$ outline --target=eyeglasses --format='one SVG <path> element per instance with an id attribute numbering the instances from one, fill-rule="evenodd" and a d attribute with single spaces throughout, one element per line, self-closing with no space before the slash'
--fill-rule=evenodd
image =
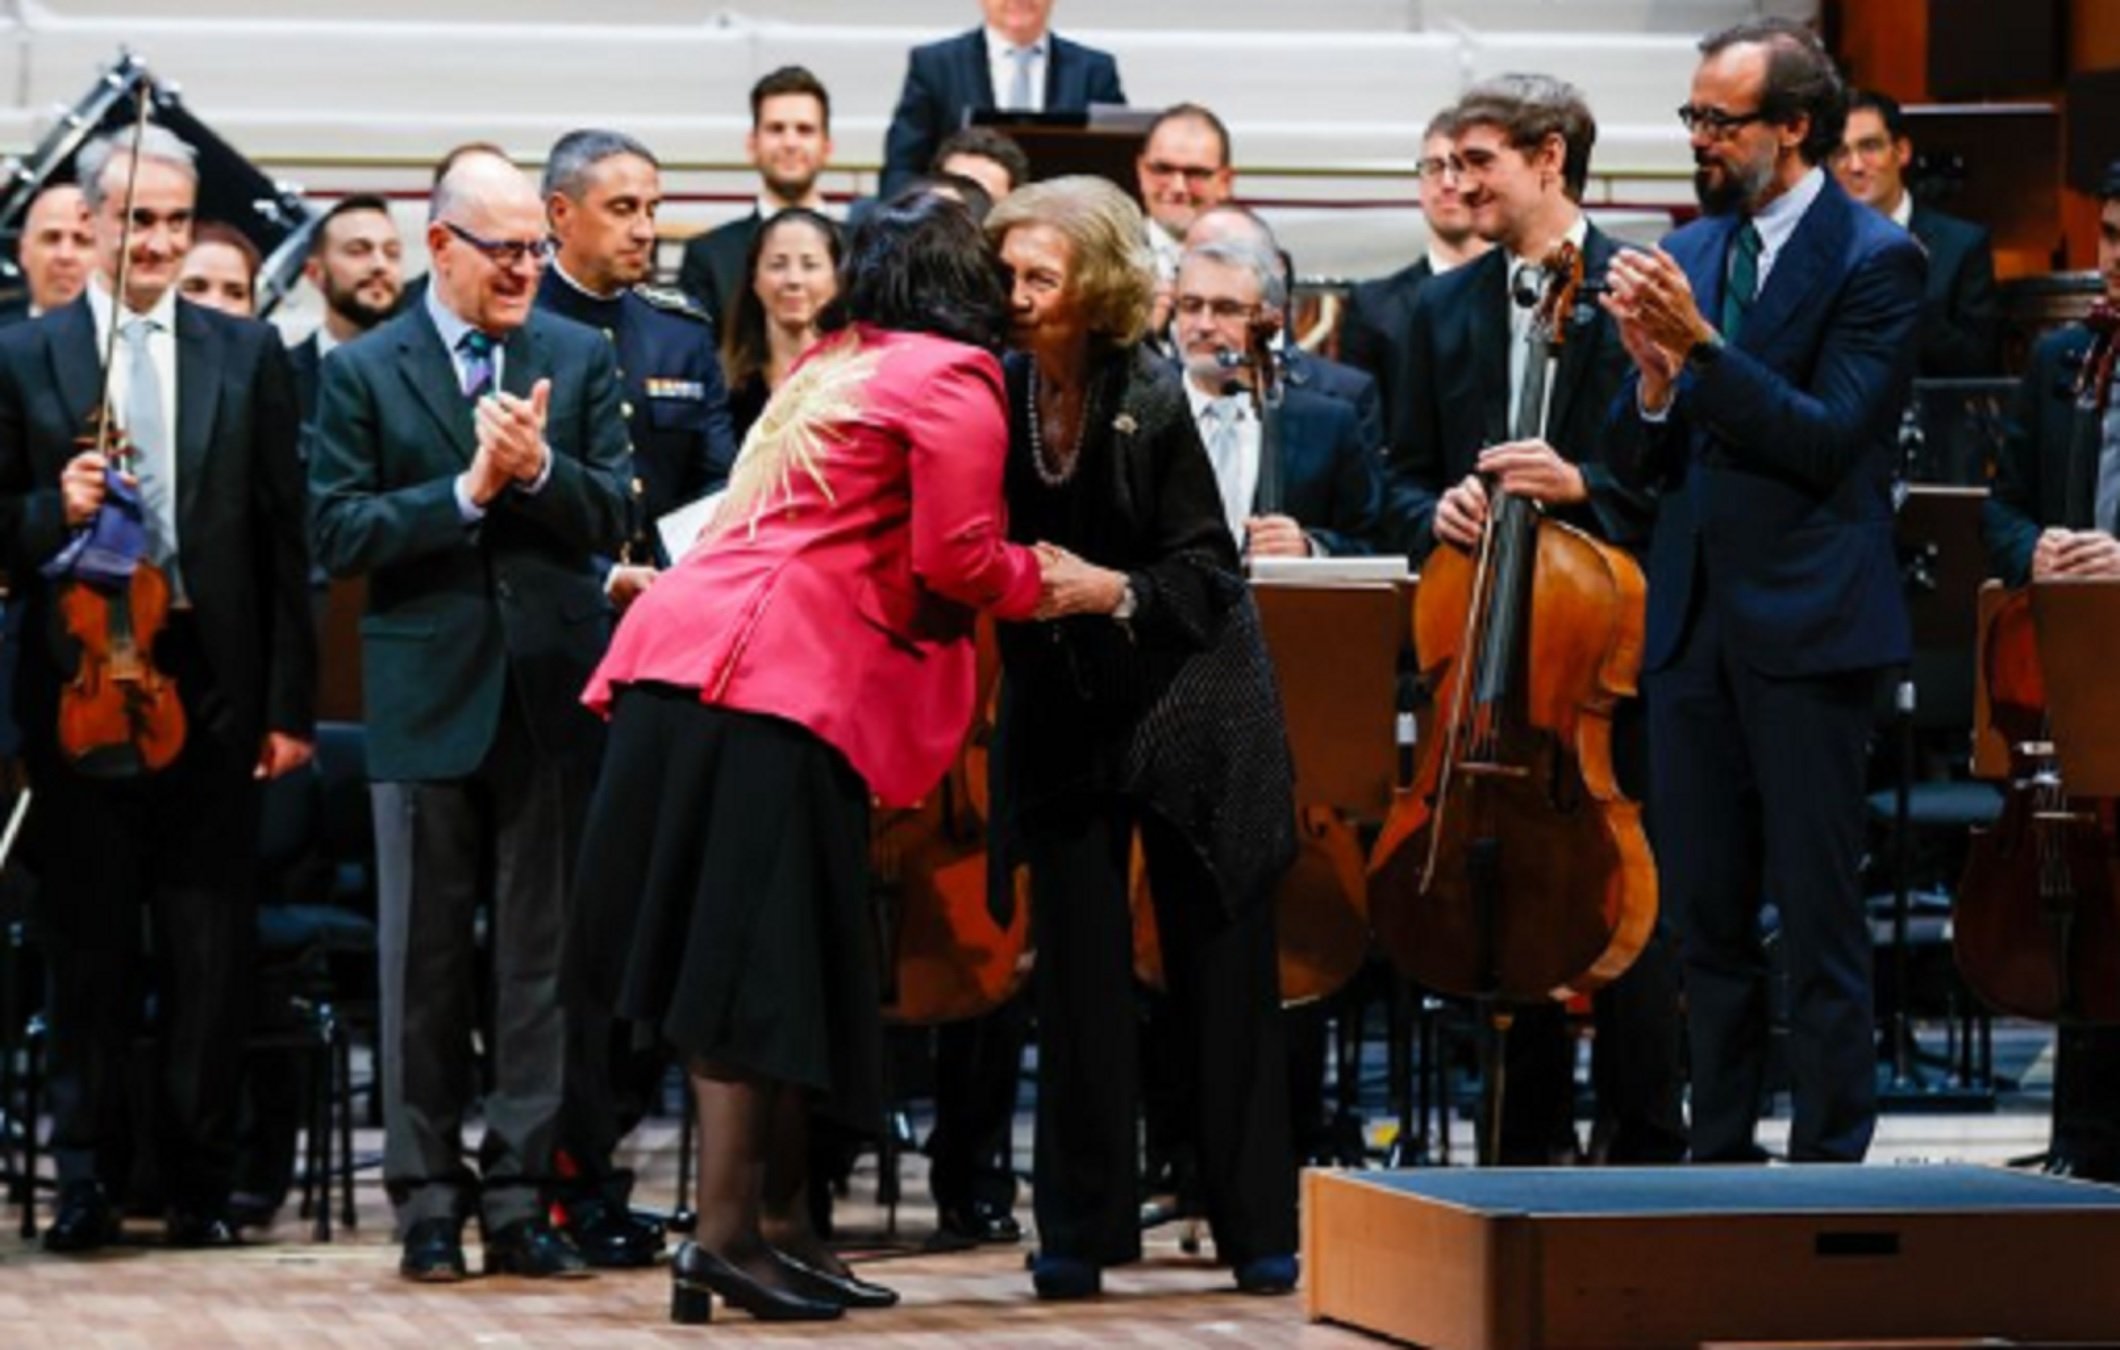
<path id="1" fill-rule="evenodd" d="M 1222 299 L 1212 300 L 1195 295 L 1179 296 L 1174 303 L 1175 312 L 1182 317 L 1195 318 L 1204 313 L 1219 321 L 1228 321 L 1251 318 L 1261 306 Z"/>
<path id="2" fill-rule="evenodd" d="M 1453 167 L 1450 161 L 1440 157 L 1427 157 L 1419 160 L 1416 165 L 1417 176 L 1426 179 L 1439 179 Z"/>
<path id="3" fill-rule="evenodd" d="M 1728 113 L 1716 108 L 1687 104 L 1677 108 L 1676 114 L 1689 135 L 1706 134 L 1712 139 L 1725 139 L 1744 126 L 1765 120 L 1764 109 L 1756 109 L 1748 113 Z"/>
<path id="4" fill-rule="evenodd" d="M 1221 170 L 1216 167 L 1206 167 L 1181 165 L 1151 159 L 1143 164 L 1146 172 L 1153 177 L 1162 178 L 1181 176 L 1190 184 L 1199 185 L 1207 183 Z"/>
<path id="5" fill-rule="evenodd" d="M 527 261 L 534 267 L 542 268 L 550 254 L 550 242 L 543 238 L 532 240 L 489 240 L 453 222 L 443 221 L 444 226 L 459 239 L 479 252 L 498 267 L 511 269 Z"/>

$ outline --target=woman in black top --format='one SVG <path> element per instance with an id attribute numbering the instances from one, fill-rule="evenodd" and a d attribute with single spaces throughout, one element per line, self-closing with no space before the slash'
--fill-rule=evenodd
<path id="1" fill-rule="evenodd" d="M 843 242 L 837 224 L 814 210 L 797 207 L 782 210 L 767 220 L 753 236 L 746 263 L 746 283 L 732 299 L 725 319 L 721 355 L 733 434 L 740 445 L 792 362 L 819 337 L 821 315 L 837 296 Z"/>
<path id="2" fill-rule="evenodd" d="M 1039 1087 L 1033 1187 L 1041 1250 L 1032 1271 L 1041 1298 L 1084 1297 L 1099 1290 L 1101 1267 L 1139 1259 L 1135 1121 L 1139 1081 L 1131 983 L 1130 848 L 1138 830 L 1146 854 L 1171 997 L 1197 1066 L 1202 1187 L 1219 1254 L 1250 1292 L 1285 1292 L 1295 1285 L 1295 1196 L 1269 895 L 1293 853 L 1291 786 L 1282 716 L 1211 468 L 1177 374 L 1142 348 L 1152 289 L 1144 220 L 1129 198 L 1101 179 L 1061 178 L 1020 190 L 997 206 L 986 227 L 1012 277 L 1011 440 L 1005 488 L 1013 539 L 1038 542 L 1045 558 L 1044 622 L 1000 628 L 1005 675 L 996 752 L 997 854 L 1029 868 L 1038 953 Z"/>

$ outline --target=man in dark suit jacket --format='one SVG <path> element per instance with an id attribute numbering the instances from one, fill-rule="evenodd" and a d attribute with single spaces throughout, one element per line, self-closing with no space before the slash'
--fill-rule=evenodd
<path id="1" fill-rule="evenodd" d="M 1095 104 L 1124 104 L 1126 100 L 1112 55 L 1062 39 L 1049 31 L 1051 0 L 981 0 L 985 26 L 911 50 L 905 82 L 887 134 L 880 195 L 887 198 L 928 169 L 938 145 L 975 111 L 993 109 L 1039 112 L 1080 112 Z"/>
<path id="2" fill-rule="evenodd" d="M 725 324 L 735 295 L 750 281 L 746 273 L 751 243 L 764 221 L 781 210 L 799 205 L 824 213 L 828 208 L 817 181 L 831 154 L 829 94 L 817 77 L 805 68 L 790 65 L 768 73 L 754 85 L 750 97 L 753 125 L 746 138 L 746 153 L 760 172 L 761 195 L 752 211 L 688 241 L 683 253 L 677 288 L 694 299 L 715 324 Z"/>
<path id="3" fill-rule="evenodd" d="M 1418 177 L 1418 197 L 1430 236 L 1424 257 L 1392 274 L 1358 284 L 1350 292 L 1340 324 L 1338 354 L 1343 362 L 1371 376 L 1378 387 L 1386 445 L 1402 445 L 1410 429 L 1412 373 L 1406 369 L 1405 347 L 1415 301 L 1428 279 L 1479 256 L 1489 247 L 1473 228 L 1471 212 L 1464 204 L 1459 180 L 1450 163 L 1454 145 L 1449 109 L 1433 118 L 1424 134 Z"/>
<path id="4" fill-rule="evenodd" d="M 1426 284 L 1413 311 L 1405 338 L 1408 430 L 1391 457 L 1402 544 L 1419 564 L 1436 545 L 1474 548 L 1484 527 L 1491 485 L 1538 502 L 1549 515 L 1632 551 L 1645 541 L 1653 507 L 1646 495 L 1618 481 L 1604 460 L 1606 412 L 1629 367 L 1613 321 L 1586 304 L 1571 315 L 1556 360 L 1532 345 L 1534 308 L 1548 286 L 1542 265 L 1565 242 L 1580 250 L 1588 274 L 1602 274 L 1618 248 L 1580 210 L 1597 126 L 1581 91 L 1552 77 L 1514 74 L 1476 85 L 1449 114 L 1451 159 L 1476 231 L 1494 248 Z M 1593 1075 L 1606 1158 L 1633 1164 L 1678 1161 L 1685 1155 L 1677 951 L 1661 923 L 1629 969 L 1596 997 Z M 1574 1123 L 1574 1058 L 1562 1007 L 1550 1001 L 1520 1008 L 1506 1046 L 1508 1069 L 1497 1161 L 1516 1166 L 1574 1162 L 1583 1148 Z M 1624 791 L 1639 799 L 1645 787 L 1645 745 L 1634 701 L 1619 709 L 1613 753 Z"/>
<path id="5" fill-rule="evenodd" d="M 1876 91 L 1856 91 L 1850 98 L 1846 126 L 1832 160 L 1834 175 L 1849 195 L 1882 213 L 1914 235 L 1928 253 L 1928 269 L 1919 334 L 1918 375 L 1925 378 L 1957 378 L 1999 374 L 2000 307 L 1989 235 L 1985 229 L 1915 200 L 1903 177 L 1913 155 L 1908 121 L 1898 102 Z"/>
<path id="6" fill-rule="evenodd" d="M 624 542 L 631 464 L 610 343 L 597 332 L 532 310 L 546 235 L 544 207 L 530 183 L 506 162 L 483 155 L 461 159 L 435 189 L 427 237 L 434 279 L 423 302 L 328 359 L 309 480 L 318 557 L 334 576 L 366 575 L 369 595 L 362 626 L 369 769 L 375 797 L 382 961 L 385 1179 L 405 1231 L 401 1273 L 417 1281 L 462 1279 L 461 1221 L 476 1206 L 484 1229 L 486 1270 L 540 1276 L 579 1274 L 583 1260 L 546 1222 L 542 1189 L 551 1179 L 561 1101 L 564 1024 L 559 988 L 566 895 L 584 784 L 599 744 L 599 725 L 577 699 L 608 637 L 610 610 L 594 560 Z M 474 914 L 491 898 L 492 1076 L 477 1178 L 464 1167 L 459 1133 L 471 1089 L 470 1035 L 477 1025 Z"/>
<path id="7" fill-rule="evenodd" d="M 2120 580 L 2120 415 L 2078 394 L 2078 381 L 2093 338 L 2087 327 L 2077 323 L 2048 334 L 2038 343 L 2017 392 L 1997 461 L 1993 489 L 1984 507 L 1983 527 L 1993 574 L 2012 587 L 2057 578 Z M 2046 1170 L 2108 1183 L 2120 1182 L 2120 1029 L 2107 1026 L 2062 1026 L 2057 1036 L 2051 1133 Z M 2107 301 L 2120 301 L 2120 162 L 2113 163 L 2101 183 L 2098 263 Z"/>
<path id="8" fill-rule="evenodd" d="M 313 733 L 314 638 L 308 620 L 297 419 L 284 349 L 272 328 L 179 302 L 173 289 L 188 241 L 198 182 L 191 148 L 166 130 L 151 127 L 140 140 L 129 237 L 125 236 L 129 141 L 103 137 L 83 149 L 79 163 L 94 234 L 94 280 L 79 300 L 0 335 L 0 546 L 26 610 L 26 633 L 15 699 L 37 804 L 32 842 L 55 865 L 42 876 L 38 917 L 50 949 L 54 1143 L 61 1184 L 60 1213 L 44 1239 L 50 1251 L 88 1251 L 116 1237 L 115 1208 L 105 1186 L 121 1181 L 136 991 L 127 973 L 145 905 L 159 965 L 156 1129 L 175 1245 L 226 1246 L 236 1239 L 226 1213 L 234 1159 L 236 1082 L 251 987 L 243 957 L 250 950 L 261 783 L 306 763 Z M 104 457 L 78 447 L 101 393 L 104 339 L 119 326 L 110 402 L 130 437 L 147 560 L 163 569 L 175 600 L 153 658 L 174 679 L 187 726 L 180 753 L 162 768 L 142 763 L 130 740 L 85 756 L 57 740 L 61 688 L 81 657 L 54 610 L 64 589 L 97 574 L 91 541 L 111 526 Z M 122 251 L 130 254 L 122 305 L 113 299 Z"/>
<path id="9" fill-rule="evenodd" d="M 1789 1156 L 1798 1161 L 1860 1161 L 1875 1127 L 1872 944 L 1858 873 L 1864 842 L 1864 767 L 1878 672 L 1909 657 L 1911 637 L 1894 546 L 1890 493 L 1896 426 L 1907 397 L 1923 283 L 1922 251 L 1901 229 L 1849 198 L 1819 167 L 1838 139 L 1843 94 L 1831 60 L 1809 30 L 1779 19 L 1740 25 L 1707 38 L 1683 116 L 1692 134 L 1698 192 L 1712 214 L 1667 238 L 1663 254 L 1623 253 L 1612 261 L 1607 298 L 1637 369 L 1616 400 L 1609 457 L 1622 474 L 1661 493 L 1649 558 L 1649 612 L 1644 656 L 1652 749 L 1652 821 L 1664 899 L 1682 923 L 1693 1078 L 1692 1153 L 1701 1162 L 1762 1158 L 1755 1136 L 1769 1039 L 1761 903 L 1776 904 L 1791 993 L 1787 1056 L 1795 1101 Z"/>
<path id="10" fill-rule="evenodd" d="M 1216 474 L 1234 537 L 1251 556 L 1359 555 L 1373 552 L 1381 499 L 1380 466 L 1374 447 L 1362 441 L 1352 405 L 1302 388 L 1287 386 L 1279 412 L 1279 459 L 1276 467 L 1263 463 L 1263 430 L 1249 390 L 1254 372 L 1248 365 L 1222 366 L 1223 357 L 1245 358 L 1248 327 L 1260 316 L 1276 317 L 1287 308 L 1278 256 L 1249 242 L 1229 238 L 1189 248 L 1181 262 L 1175 298 L 1176 331 L 1187 374 L 1187 393 Z"/>
<path id="11" fill-rule="evenodd" d="M 291 352 L 304 426 L 312 425 L 315 419 L 323 359 L 333 350 L 371 330 L 395 314 L 404 291 L 402 242 L 385 199 L 369 194 L 356 194 L 337 201 L 317 223 L 303 275 L 321 295 L 326 310 L 321 325 Z"/>

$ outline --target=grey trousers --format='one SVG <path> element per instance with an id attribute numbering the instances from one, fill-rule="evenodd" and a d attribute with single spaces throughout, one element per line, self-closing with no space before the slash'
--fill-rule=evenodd
<path id="1" fill-rule="evenodd" d="M 385 1182 L 403 1228 L 429 1218 L 462 1218 L 476 1209 L 486 1232 L 539 1214 L 552 1173 L 562 1097 L 566 1030 L 559 989 L 568 888 L 579 821 L 579 792 L 572 772 L 537 755 L 513 707 L 508 708 L 486 762 L 466 780 L 373 783 L 379 881 Z M 491 1079 L 483 1100 L 484 1131 L 475 1175 L 463 1160 L 462 1123 L 477 1094 L 473 1035 L 482 1035 Z M 482 987 L 490 1000 L 490 1021 L 480 1016 Z M 489 917 L 481 936 L 476 920 L 483 901 Z"/>

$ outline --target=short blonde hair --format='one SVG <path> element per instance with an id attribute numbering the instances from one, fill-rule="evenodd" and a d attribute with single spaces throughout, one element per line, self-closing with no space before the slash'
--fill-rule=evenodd
<path id="1" fill-rule="evenodd" d="M 988 238 L 997 249 L 1011 229 L 1041 224 L 1057 231 L 1072 245 L 1073 265 L 1069 281 L 1092 333 L 1122 346 L 1136 344 L 1147 332 L 1154 288 L 1154 261 L 1148 245 L 1146 219 L 1131 198 L 1108 180 L 1089 176 L 1067 176 L 1025 185 L 997 204 L 984 223 Z"/>

